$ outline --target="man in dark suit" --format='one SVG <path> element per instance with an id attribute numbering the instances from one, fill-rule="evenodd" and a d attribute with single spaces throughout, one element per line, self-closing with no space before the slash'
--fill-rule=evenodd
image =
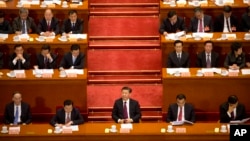
<path id="1" fill-rule="evenodd" d="M 0 11 L 0 33 L 9 34 L 10 34 L 12 33 L 12 29 L 10 25 L 9 21 L 5 20 L 4 16 L 5 16 L 4 12 L 2 11 Z"/>
<path id="2" fill-rule="evenodd" d="M 62 27 L 62 35 L 77 34 L 82 34 L 83 32 L 83 21 L 81 19 L 77 18 L 77 11 L 75 10 L 70 10 L 68 13 L 68 17 L 69 15 L 68 19 L 64 20 Z"/>
<path id="3" fill-rule="evenodd" d="M 62 127 L 63 125 L 67 126 L 74 125 L 79 125 L 84 123 L 84 120 L 78 109 L 73 106 L 73 102 L 70 100 L 65 100 L 64 103 L 64 107 L 57 110 L 56 115 L 51 119 L 50 124 L 53 126 L 57 126 Z"/>
<path id="4" fill-rule="evenodd" d="M 138 101 L 135 100 L 130 98 L 130 97 L 132 90 L 131 88 L 127 87 L 123 87 L 121 91 L 122 93 L 122 94 L 121 98 L 117 99 L 114 104 L 112 111 L 112 118 L 115 122 L 120 123 L 137 123 L 140 121 L 141 117 L 140 105 L 139 105 Z"/>
<path id="5" fill-rule="evenodd" d="M 220 122 L 223 123 L 228 123 L 232 120 L 241 120 L 247 117 L 245 108 L 244 104 L 238 102 L 238 99 L 236 95 L 230 95 L 228 98 L 227 102 L 222 103 L 220 106 Z"/>
<path id="6" fill-rule="evenodd" d="M 60 65 L 59 69 L 61 70 L 64 69 L 83 69 L 84 67 L 84 54 L 80 52 L 80 46 L 77 44 L 73 44 L 71 47 L 71 52 L 66 53 L 62 59 Z"/>
<path id="7" fill-rule="evenodd" d="M 43 36 L 54 36 L 58 34 L 59 34 L 60 30 L 59 27 L 59 23 L 57 18 L 53 17 L 53 14 L 51 9 L 46 9 L 44 14 L 44 18 L 40 20 L 39 24 L 38 25 L 38 34 L 42 35 Z"/>
<path id="8" fill-rule="evenodd" d="M 239 26 L 243 29 L 241 30 L 245 32 L 250 32 L 250 6 L 248 6 L 246 10 L 246 13 L 243 14 L 241 18 L 241 26 Z"/>
<path id="9" fill-rule="evenodd" d="M 169 33 L 174 33 L 182 31 L 186 31 L 187 30 L 186 28 L 184 19 L 181 17 L 177 16 L 176 11 L 172 10 L 171 9 L 168 13 L 168 17 L 165 19 L 163 21 L 160 27 L 159 32 L 164 35 L 167 35 Z"/>
<path id="10" fill-rule="evenodd" d="M 217 53 L 211 50 L 213 50 L 214 43 L 210 40 L 204 42 L 204 51 L 200 52 L 197 56 L 197 67 L 204 68 L 209 68 L 218 67 L 219 65 L 219 57 L 218 53 Z"/>
<path id="11" fill-rule="evenodd" d="M 183 46 L 183 42 L 179 40 L 174 41 L 175 51 L 171 52 L 168 56 L 167 64 L 167 68 L 179 68 L 183 67 L 184 68 L 188 68 L 189 66 L 189 54 L 186 52 L 182 51 Z"/>
<path id="12" fill-rule="evenodd" d="M 186 96 L 183 94 L 178 94 L 176 97 L 176 103 L 171 104 L 169 105 L 166 120 L 167 122 L 178 121 L 182 121 L 186 120 L 188 121 L 195 122 L 195 113 L 194 108 L 190 103 L 186 103 Z"/>
<path id="13" fill-rule="evenodd" d="M 195 14 L 195 17 L 191 18 L 190 23 L 189 31 L 192 32 L 213 32 L 213 28 L 212 17 L 204 14 L 202 9 L 200 7 L 196 7 L 194 10 Z"/>
<path id="14" fill-rule="evenodd" d="M 34 18 L 28 17 L 29 12 L 28 9 L 22 8 L 20 8 L 19 12 L 19 16 L 14 19 L 13 22 L 13 32 L 17 34 L 28 34 L 37 33 L 37 27 L 33 19 Z"/>
<path id="15" fill-rule="evenodd" d="M 238 24 L 237 19 L 236 17 L 232 15 L 232 7 L 227 5 L 223 7 L 223 13 L 216 18 L 214 24 L 214 31 L 217 32 L 234 32 L 238 31 Z"/>
<path id="16" fill-rule="evenodd" d="M 35 68 L 44 69 L 54 69 L 56 65 L 56 55 L 52 54 L 50 51 L 50 46 L 48 45 L 43 45 L 41 49 L 41 54 L 40 52 L 37 56 L 37 66 L 35 66 Z"/>
<path id="17" fill-rule="evenodd" d="M 7 124 L 15 124 L 13 125 L 22 124 L 27 124 L 31 123 L 32 116 L 31 115 L 30 108 L 29 104 L 26 103 L 22 101 L 22 96 L 20 92 L 14 92 L 13 94 L 12 101 L 14 101 L 6 105 L 4 115 L 4 123 Z"/>
<path id="18" fill-rule="evenodd" d="M 29 69 L 30 65 L 30 56 L 26 53 L 24 53 L 24 49 L 23 49 L 22 45 L 18 44 L 14 46 L 14 53 L 10 56 L 10 60 L 9 65 L 10 69 Z"/>

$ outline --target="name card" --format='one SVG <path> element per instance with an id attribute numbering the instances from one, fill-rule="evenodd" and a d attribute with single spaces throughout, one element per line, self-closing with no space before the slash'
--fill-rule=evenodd
<path id="1" fill-rule="evenodd" d="M 120 128 L 120 133 L 130 133 L 130 129 L 126 128 Z"/>
<path id="2" fill-rule="evenodd" d="M 22 7 L 29 8 L 32 6 L 30 4 L 26 3 L 22 5 L 24 6 Z"/>
<path id="3" fill-rule="evenodd" d="M 190 77 L 191 76 L 190 72 L 182 72 L 181 75 L 181 77 Z"/>
<path id="4" fill-rule="evenodd" d="M 52 78 L 52 74 L 50 73 L 43 73 L 42 76 L 44 78 Z"/>
<path id="5" fill-rule="evenodd" d="M 78 6 L 78 4 L 70 4 L 70 7 L 73 8 L 77 8 Z"/>
<path id="6" fill-rule="evenodd" d="M 75 73 L 68 73 L 67 76 L 69 78 L 76 78 L 77 76 L 77 74 Z"/>
<path id="7" fill-rule="evenodd" d="M 63 127 L 62 129 L 62 133 L 68 133 L 66 134 L 72 133 L 72 128 L 70 127 Z"/>
<path id="8" fill-rule="evenodd" d="M 186 128 L 176 128 L 176 133 L 186 133 Z"/>
<path id="9" fill-rule="evenodd" d="M 0 1 L 0 7 L 6 7 L 6 3 L 2 1 Z"/>
<path id="10" fill-rule="evenodd" d="M 17 73 L 15 74 L 16 78 L 25 78 L 27 76 L 23 73 Z"/>
<path id="11" fill-rule="evenodd" d="M 48 8 L 55 8 L 55 4 L 51 4 L 53 3 L 49 4 L 48 3 Z"/>
<path id="12" fill-rule="evenodd" d="M 20 38 L 20 41 L 23 42 L 27 42 L 29 40 L 26 38 Z"/>
<path id="13" fill-rule="evenodd" d="M 127 123 L 125 124 L 121 124 L 121 129 L 133 129 L 133 125 L 131 123 Z"/>
<path id="14" fill-rule="evenodd" d="M 0 42 L 3 42 L 4 40 L 4 38 L 0 37 Z"/>
<path id="15" fill-rule="evenodd" d="M 74 38 L 72 37 L 68 39 L 70 40 L 68 41 L 73 42 L 77 42 L 77 38 Z"/>
<path id="16" fill-rule="evenodd" d="M 53 38 L 46 38 L 45 41 L 48 42 L 53 42 Z"/>
<path id="17" fill-rule="evenodd" d="M 20 132 L 20 127 L 9 127 L 9 134 L 19 134 Z"/>
<path id="18" fill-rule="evenodd" d="M 213 72 L 212 72 L 204 72 L 204 76 L 210 77 L 215 75 L 214 74 Z"/>
<path id="19" fill-rule="evenodd" d="M 233 77 L 238 76 L 239 73 L 237 72 L 229 72 L 228 75 L 229 76 Z"/>

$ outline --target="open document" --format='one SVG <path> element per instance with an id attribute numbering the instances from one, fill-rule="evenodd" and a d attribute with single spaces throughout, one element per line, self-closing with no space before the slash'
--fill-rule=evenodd
<path id="1" fill-rule="evenodd" d="M 244 118 L 246 119 L 238 120 L 234 120 L 230 121 L 230 124 L 242 124 L 248 121 L 249 119 L 250 121 L 250 118 Z"/>
<path id="2" fill-rule="evenodd" d="M 173 125 L 178 125 L 189 124 L 193 125 L 194 123 L 190 121 L 185 120 L 183 121 L 174 121 L 170 123 Z"/>

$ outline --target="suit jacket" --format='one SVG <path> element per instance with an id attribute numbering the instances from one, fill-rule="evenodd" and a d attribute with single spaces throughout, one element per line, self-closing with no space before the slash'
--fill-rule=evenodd
<path id="1" fill-rule="evenodd" d="M 23 123 L 27 124 L 31 123 L 32 118 L 29 104 L 25 103 L 26 102 L 21 102 L 21 123 L 20 121 L 21 125 Z M 10 102 L 12 103 L 7 104 L 5 108 L 4 117 L 4 123 L 7 124 L 13 123 L 15 118 L 14 115 L 14 102 Z"/>
<path id="2" fill-rule="evenodd" d="M 55 126 L 55 124 L 65 124 L 65 112 L 64 108 L 60 108 L 62 109 L 57 110 L 56 115 L 51 119 L 50 124 L 53 126 Z M 73 108 L 71 112 L 71 113 L 70 117 L 72 122 L 73 122 L 73 125 L 77 125 L 82 124 L 84 123 L 84 119 L 83 119 L 82 115 L 81 115 L 79 110 L 75 108 Z"/>
<path id="3" fill-rule="evenodd" d="M 177 30 L 183 31 L 187 31 L 185 24 L 185 22 L 183 18 L 179 17 L 177 17 L 177 20 L 175 24 L 173 26 L 171 23 L 169 19 L 168 18 L 164 19 L 160 27 L 159 31 L 162 35 L 164 33 L 162 32 L 166 32 L 165 31 L 169 33 L 173 33 L 177 32 Z"/>
<path id="4" fill-rule="evenodd" d="M 75 25 L 73 29 L 72 26 L 70 19 L 66 19 L 63 23 L 62 27 L 62 31 L 60 32 L 64 33 L 68 33 L 72 31 L 73 34 L 76 34 L 81 33 L 79 34 L 83 33 L 83 21 L 81 19 L 77 19 Z"/>
<path id="5" fill-rule="evenodd" d="M 132 121 L 135 123 L 139 123 L 140 118 L 141 120 L 141 115 L 140 106 L 138 102 L 139 101 L 134 100 L 130 98 L 129 101 L 129 117 L 134 120 Z M 112 119 L 116 122 L 118 122 L 118 119 L 124 119 L 123 116 L 123 102 L 122 98 L 118 99 L 117 99 L 114 104 L 112 111 Z"/>
<path id="6" fill-rule="evenodd" d="M 40 52 L 37 56 L 37 64 L 39 69 L 45 69 L 45 60 L 44 62 L 45 58 Z M 53 60 L 52 62 L 47 61 L 46 65 L 47 67 L 47 69 L 54 69 L 56 65 L 56 57 L 57 59 L 56 55 L 55 55 L 51 53 L 51 58 L 52 56 Z"/>
<path id="7" fill-rule="evenodd" d="M 214 32 L 223 32 L 224 26 L 224 15 L 222 14 L 220 15 L 215 19 L 214 26 Z M 231 15 L 230 18 L 230 23 L 231 27 L 235 26 L 236 27 L 236 31 L 239 31 L 238 26 L 237 18 Z"/>
<path id="8" fill-rule="evenodd" d="M 53 17 L 50 24 L 50 31 L 55 33 L 55 35 L 59 34 L 60 30 L 59 27 L 59 23 L 57 18 Z M 48 27 L 47 22 L 45 18 L 43 18 L 43 19 L 39 21 L 38 28 L 38 34 L 42 33 L 40 32 L 44 32 L 48 31 Z"/>
<path id="9" fill-rule="evenodd" d="M 168 56 L 167 65 L 168 68 L 179 68 L 183 67 L 184 68 L 188 68 L 189 66 L 189 54 L 187 52 L 183 52 L 182 50 L 181 56 L 181 60 L 179 61 L 177 57 L 177 55 L 175 51 L 171 52 Z"/>
<path id="10" fill-rule="evenodd" d="M 61 67 L 68 69 L 69 68 L 72 66 L 74 66 L 75 69 L 83 69 L 84 67 L 84 54 L 82 53 L 79 54 L 76 59 L 73 65 L 72 54 L 73 53 L 69 52 L 65 54 L 61 61 L 60 66 Z"/>
<path id="11" fill-rule="evenodd" d="M 4 19 L 3 23 L 0 23 L 0 33 L 10 34 L 13 33 L 11 25 L 10 25 L 9 21 L 5 20 Z"/>
<path id="12" fill-rule="evenodd" d="M 203 51 L 197 55 L 197 61 L 196 63 L 197 67 L 204 68 L 206 68 L 206 55 L 205 51 Z M 219 57 L 218 53 L 214 52 L 211 52 L 211 67 L 218 67 L 219 65 Z"/>
<path id="13" fill-rule="evenodd" d="M 250 15 L 249 17 L 247 13 L 244 13 L 242 16 L 241 21 L 241 25 L 242 31 L 247 32 L 249 32 L 250 28 Z"/>
<path id="14" fill-rule="evenodd" d="M 229 66 L 234 65 L 232 64 L 237 64 L 237 66 L 239 66 L 241 68 L 245 67 L 246 60 L 245 59 L 245 54 L 243 53 L 237 57 L 234 56 L 236 55 L 232 52 L 230 52 L 226 57 L 224 64 L 224 67 L 229 68 Z"/>
<path id="15" fill-rule="evenodd" d="M 205 15 L 204 13 L 204 22 L 203 20 L 204 24 L 204 27 L 208 26 L 210 30 L 209 32 L 213 32 L 213 25 L 211 16 Z M 189 30 L 191 32 L 197 32 L 198 24 L 198 19 L 196 17 L 192 17 L 194 18 L 191 18 Z"/>
<path id="16" fill-rule="evenodd" d="M 3 53 L 0 52 L 0 70 L 3 66 Z"/>
<path id="17" fill-rule="evenodd" d="M 227 113 L 229 104 L 227 103 L 229 102 L 225 102 L 221 104 L 220 107 L 220 122 L 223 123 L 229 123 L 231 121 L 231 117 L 229 117 L 229 115 Z M 241 120 L 247 117 L 245 107 L 243 104 L 239 103 L 238 104 L 236 108 L 236 115 L 234 120 Z"/>
<path id="18" fill-rule="evenodd" d="M 27 53 L 23 53 L 23 56 L 26 61 L 25 62 L 25 63 L 20 62 L 21 64 L 21 69 L 29 69 L 30 67 L 30 57 Z M 9 65 L 10 69 L 18 69 L 18 62 L 19 64 L 18 60 L 17 62 L 14 66 L 13 61 L 15 59 L 16 55 L 16 53 L 14 53 L 10 56 L 10 60 Z"/>
<path id="19" fill-rule="evenodd" d="M 168 108 L 168 112 L 167 114 L 166 121 L 169 122 L 176 121 L 178 116 L 178 107 L 177 103 L 172 103 L 174 104 L 170 104 Z M 185 120 L 192 121 L 190 122 L 195 122 L 195 114 L 194 107 L 189 103 L 185 103 L 184 108 L 184 114 Z"/>
<path id="20" fill-rule="evenodd" d="M 28 17 L 27 17 L 26 21 L 27 31 L 28 29 L 27 33 L 29 34 L 33 33 L 37 33 L 37 27 L 33 19 L 34 18 Z M 22 31 L 22 21 L 20 17 L 16 17 L 13 21 L 13 32 L 15 33 L 17 31 Z"/>

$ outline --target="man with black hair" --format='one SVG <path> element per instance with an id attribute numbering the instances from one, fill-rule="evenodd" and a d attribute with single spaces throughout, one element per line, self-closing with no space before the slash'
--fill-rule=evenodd
<path id="1" fill-rule="evenodd" d="M 213 32 L 213 28 L 212 17 L 203 13 L 203 11 L 200 7 L 196 7 L 194 10 L 194 14 L 196 15 L 192 18 L 191 17 L 189 31 L 192 32 Z"/>
<path id="2" fill-rule="evenodd" d="M 166 122 L 181 121 L 185 121 L 185 120 L 193 122 L 195 122 L 195 112 L 194 108 L 190 103 L 186 103 L 186 96 L 183 94 L 178 94 L 176 97 L 176 103 L 173 103 L 169 105 L 167 113 Z"/>
<path id="3" fill-rule="evenodd" d="M 234 32 L 238 31 L 238 24 L 237 19 L 236 17 L 232 15 L 232 7 L 227 5 L 223 7 L 223 13 L 216 18 L 214 24 L 214 31 L 217 32 Z"/>
<path id="4" fill-rule="evenodd" d="M 73 106 L 73 101 L 69 100 L 65 100 L 63 104 L 65 106 L 62 108 L 58 109 L 55 116 L 51 119 L 50 124 L 53 126 L 57 126 L 61 127 L 65 125 L 66 126 L 75 125 L 79 125 L 84 123 L 84 120 L 81 114 L 80 113 L 79 109 L 78 109 Z"/>
<path id="5" fill-rule="evenodd" d="M 65 54 L 61 61 L 59 69 L 61 70 L 64 69 L 83 69 L 84 67 L 84 54 L 80 52 L 80 46 L 77 44 L 73 44 L 71 47 L 71 51 Z"/>
<path id="6" fill-rule="evenodd" d="M 66 36 L 70 34 L 82 34 L 83 32 L 83 20 L 79 19 L 77 16 L 77 11 L 75 10 L 70 10 L 68 13 L 68 19 L 64 20 L 62 27 L 62 35 L 65 35 Z"/>
<path id="7" fill-rule="evenodd" d="M 242 44 L 239 42 L 233 42 L 231 45 L 231 52 L 228 53 L 225 60 L 224 65 L 224 67 L 231 69 L 238 70 L 236 69 L 240 69 L 244 67 L 245 67 L 246 63 L 245 57 L 245 53 L 242 50 Z"/>
<path id="8" fill-rule="evenodd" d="M 163 20 L 162 24 L 161 25 L 159 30 L 160 34 L 167 35 L 169 33 L 174 33 L 182 31 L 186 31 L 187 30 L 185 24 L 185 22 L 183 18 L 178 16 L 176 12 L 177 11 L 171 10 L 168 13 L 167 18 Z"/>
<path id="9" fill-rule="evenodd" d="M 49 51 L 52 49 L 50 49 L 50 45 L 44 44 L 46 45 L 43 45 L 41 49 L 41 54 L 40 52 L 37 56 L 37 61 L 36 66 L 33 66 L 38 68 L 41 69 L 54 69 L 56 65 L 56 55 L 55 55 Z"/>
<path id="10" fill-rule="evenodd" d="M 112 118 L 115 122 L 120 123 L 137 123 L 139 122 L 141 118 L 141 114 L 139 102 L 131 98 L 130 99 L 131 92 L 132 94 L 132 90 L 130 87 L 126 87 L 126 86 L 121 89 L 121 98 L 117 99 L 114 104 L 112 111 Z"/>
<path id="11" fill-rule="evenodd" d="M 169 53 L 167 61 L 167 68 L 188 68 L 189 66 L 189 55 L 188 53 L 183 51 L 182 48 L 183 50 L 183 42 L 181 40 L 177 40 L 174 42 L 174 46 L 175 50 L 173 52 Z"/>
<path id="12" fill-rule="evenodd" d="M 9 21 L 5 20 L 5 15 L 3 11 L 0 11 L 0 33 L 9 34 L 13 33 L 12 32 L 12 29 L 10 24 Z"/>
<path id="13" fill-rule="evenodd" d="M 228 123 L 233 120 L 241 120 L 247 117 L 245 107 L 242 103 L 239 103 L 238 98 L 236 95 L 230 95 L 228 98 L 227 102 L 225 102 L 221 104 L 219 110 L 220 108 L 220 122 L 223 123 Z"/>
<path id="14" fill-rule="evenodd" d="M 30 56 L 26 53 L 25 53 L 22 45 L 20 44 L 18 44 L 14 46 L 14 53 L 10 56 L 10 60 L 9 65 L 10 69 L 29 69 L 30 65 Z"/>

